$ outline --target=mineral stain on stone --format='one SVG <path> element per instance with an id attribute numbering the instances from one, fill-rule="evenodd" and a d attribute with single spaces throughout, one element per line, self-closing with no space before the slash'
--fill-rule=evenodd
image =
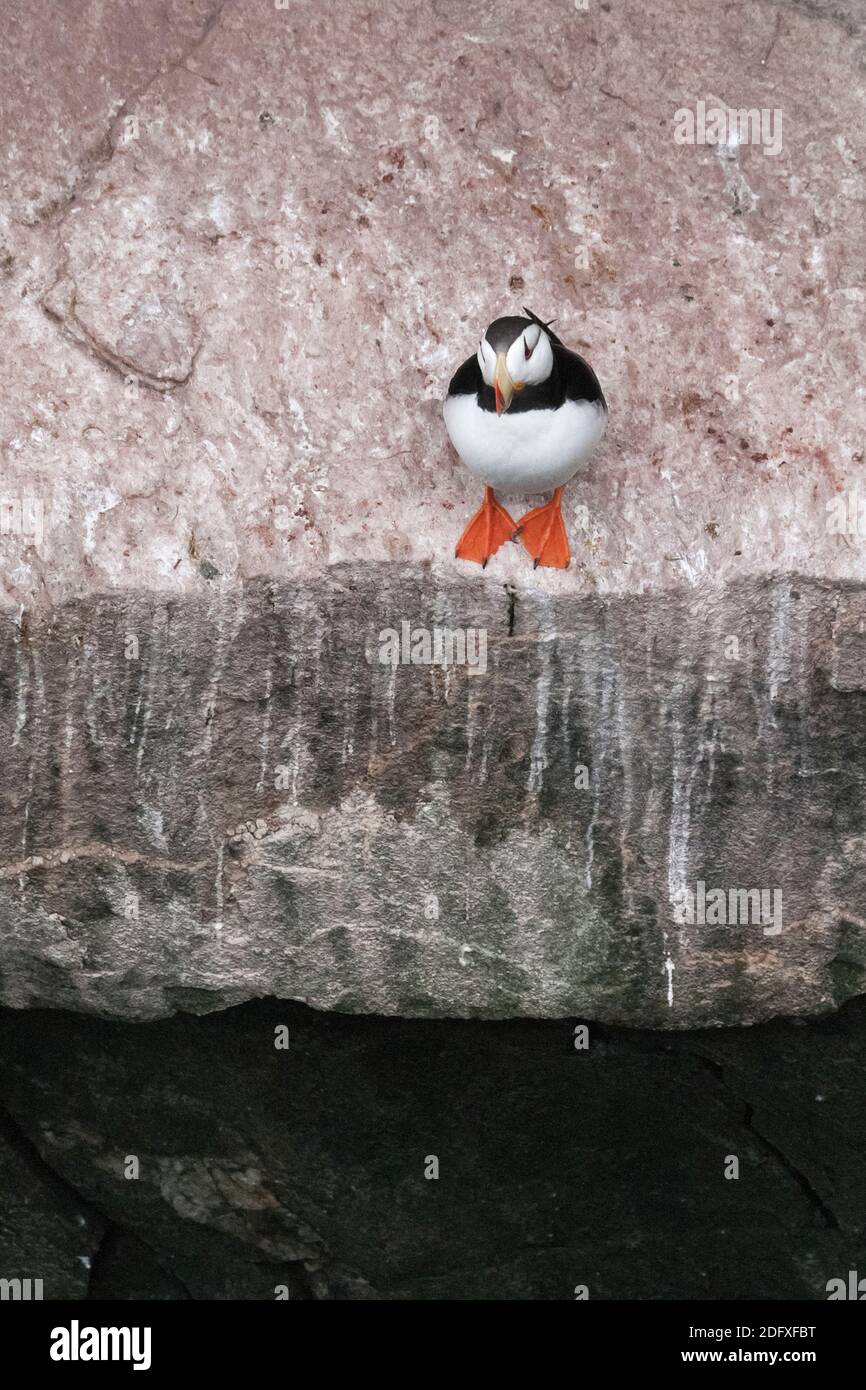
<path id="1" fill-rule="evenodd" d="M 66 985 L 83 1008 L 149 1017 L 172 1011 L 170 988 L 225 988 L 229 999 L 272 992 L 334 1006 L 404 1013 L 409 999 L 431 998 L 444 1014 L 569 1013 L 664 1027 L 828 1010 L 862 984 L 856 972 L 827 969 L 834 957 L 866 962 L 863 941 L 834 950 L 841 920 L 851 920 L 862 890 L 859 845 L 863 816 L 857 789 L 866 772 L 859 716 L 863 696 L 827 680 L 846 596 L 820 582 L 798 582 L 800 621 L 777 627 L 769 673 L 747 680 L 736 661 L 725 666 L 687 597 L 612 601 L 561 597 L 536 613 L 530 595 L 521 604 L 518 631 L 510 636 L 497 585 L 438 590 L 433 577 L 408 567 L 353 576 L 352 588 L 261 584 L 207 602 L 128 595 L 33 616 L 29 641 L 40 662 L 39 694 L 22 723 L 15 699 L 0 703 L 0 733 L 8 750 L 0 880 L 8 954 L 4 998 L 51 1001 L 34 982 L 64 939 L 57 917 L 74 920 L 85 964 Z M 406 665 L 386 671 L 368 660 L 366 641 L 400 611 L 435 615 L 446 601 L 453 626 L 485 625 L 491 659 L 485 676 Z M 682 929 L 672 917 L 676 891 L 701 877 L 713 888 L 762 887 L 783 893 L 785 930 L 771 942 L 757 929 Z M 779 586 L 743 581 L 718 599 L 717 631 L 767 632 L 789 598 L 788 580 Z M 660 966 L 670 953 L 678 982 L 671 1008 Z M 130 632 L 148 634 L 136 663 L 125 655 Z M 431 893 L 441 905 L 434 926 L 424 912 Z M 468 943 L 476 967 L 465 970 L 459 952 Z M 231 983 L 220 961 L 232 940 Z M 141 989 L 128 987 L 131 968 L 143 970 Z M 14 653 L 14 619 L 1 639 Z M 34 911 L 45 914 L 39 934 L 30 929 Z"/>

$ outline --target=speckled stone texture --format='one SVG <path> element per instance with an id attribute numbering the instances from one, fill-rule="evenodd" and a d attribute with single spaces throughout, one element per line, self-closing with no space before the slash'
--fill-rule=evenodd
<path id="1" fill-rule="evenodd" d="M 276 992 L 326 1007 L 408 1013 L 563 1014 L 677 1026 L 826 1011 L 863 987 L 862 721 L 866 500 L 857 496 L 864 451 L 864 31 L 861 5 L 667 3 L 430 5 L 233 3 L 9 2 L 0 43 L 2 336 L 0 598 L 7 609 L 0 680 L 5 749 L 0 992 L 12 1004 L 60 1004 L 143 1018 Z M 533 572 L 525 552 L 508 545 L 484 574 L 453 559 L 454 543 L 480 496 L 447 445 L 439 407 L 448 379 L 491 318 L 529 304 L 594 363 L 612 408 L 608 436 L 564 505 L 575 560 L 567 573 Z M 491 650 L 487 675 L 382 667 L 367 658 L 380 623 L 483 627 Z M 782 891 L 784 932 L 683 929 L 670 916 L 678 885 Z M 781 112 L 782 148 L 677 144 L 675 112 L 698 104 Z"/>
<path id="2" fill-rule="evenodd" d="M 734 590 L 742 626 L 730 635 L 731 596 L 716 608 L 711 590 L 610 601 L 488 592 L 484 610 L 475 584 L 452 586 L 448 610 L 432 577 L 424 587 L 399 566 L 373 566 L 295 585 L 262 581 L 221 599 L 104 598 L 65 605 L 22 632 L 10 617 L 1 630 L 0 732 L 6 772 L 0 791 L 0 907 L 3 923 L 2 1000 L 16 1006 L 56 1004 L 140 1019 L 275 994 L 341 1010 L 494 1016 L 587 1014 L 610 1021 L 668 1026 L 747 1022 L 774 1014 L 823 1012 L 863 989 L 866 953 L 863 785 L 866 781 L 866 608 L 862 593 L 811 580 L 743 583 Z M 479 624 L 488 632 L 487 670 L 380 664 L 378 637 L 404 611 L 457 628 Z M 678 922 L 678 891 L 701 881 L 710 889 L 757 888 L 782 895 L 779 921 Z"/>

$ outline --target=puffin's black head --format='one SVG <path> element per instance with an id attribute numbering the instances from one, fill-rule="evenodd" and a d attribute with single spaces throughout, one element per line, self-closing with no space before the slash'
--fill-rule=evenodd
<path id="1" fill-rule="evenodd" d="M 493 321 L 486 330 L 478 349 L 478 360 L 485 382 L 494 389 L 497 415 L 507 411 L 515 392 L 546 380 L 552 370 L 553 356 L 550 338 L 543 323 L 534 317 L 506 316 Z"/>
<path id="2" fill-rule="evenodd" d="M 495 352 L 503 351 L 507 353 L 509 349 L 519 336 L 531 326 L 531 321 L 521 316 L 506 316 L 494 320 L 488 327 L 485 334 L 486 339 Z"/>

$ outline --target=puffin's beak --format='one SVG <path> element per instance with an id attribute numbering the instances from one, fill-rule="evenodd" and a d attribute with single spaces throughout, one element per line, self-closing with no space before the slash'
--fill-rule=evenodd
<path id="1" fill-rule="evenodd" d="M 505 352 L 498 352 L 497 357 L 494 378 L 495 401 L 497 414 L 500 415 L 509 408 L 514 393 L 515 385 L 506 366 L 506 356 Z"/>

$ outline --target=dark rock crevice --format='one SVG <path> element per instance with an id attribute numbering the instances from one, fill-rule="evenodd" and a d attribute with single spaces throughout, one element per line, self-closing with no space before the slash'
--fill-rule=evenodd
<path id="1" fill-rule="evenodd" d="M 106 1227 L 106 1232 L 93 1260 L 86 1299 L 94 1301 L 145 1299 L 178 1300 L 190 1300 L 193 1296 L 176 1273 L 170 1272 L 155 1256 L 153 1251 L 138 1237 L 116 1225 Z"/>
<path id="2" fill-rule="evenodd" d="M 742 1124 L 755 1138 L 765 1151 L 769 1155 L 793 1178 L 812 1203 L 824 1223 L 828 1228 L 836 1230 L 841 1229 L 839 1221 L 823 1199 L 806 1173 L 800 1170 L 794 1162 L 783 1152 L 781 1148 L 766 1137 L 755 1120 L 755 1106 L 751 1101 L 743 1100 Z M 722 1086 L 729 1086 L 725 1068 L 712 1058 L 702 1057 L 702 1062 Z"/>
<path id="3" fill-rule="evenodd" d="M 767 1152 L 774 1157 L 783 1168 L 787 1171 L 813 1204 L 824 1223 L 829 1229 L 840 1230 L 840 1225 L 834 1214 L 821 1197 L 809 1179 L 786 1155 L 781 1149 L 764 1135 L 754 1122 L 755 1108 L 752 1104 L 746 1104 L 743 1122 L 745 1126 L 757 1139 Z"/>
<path id="4" fill-rule="evenodd" d="M 272 999 L 218 1013 L 132 1025 L 38 1011 L 0 1013 L 0 1066 L 12 1122 L 61 1182 L 64 1198 L 99 1216 L 90 1271 L 77 1296 L 273 1299 L 281 1289 L 294 1299 L 570 1299 L 582 1283 L 594 1298 L 824 1298 L 827 1282 L 856 1267 L 866 1201 L 862 1154 L 866 1003 L 857 1000 L 833 1017 L 801 1026 L 780 1020 L 753 1028 L 667 1035 L 588 1024 L 588 1048 L 577 1048 L 574 1022 L 407 1020 L 325 1014 Z M 1 1264 L 23 1257 L 12 1228 L 5 1230 Z M 123 1180 L 123 1158 L 138 1155 L 139 1180 Z M 739 1157 L 739 1178 L 725 1179 L 729 1156 Z"/>
<path id="5" fill-rule="evenodd" d="M 118 1281 L 113 1269 L 126 1246 L 135 1245 L 135 1267 L 138 1273 L 149 1265 L 152 1272 L 142 1285 L 152 1289 L 155 1280 L 171 1281 L 172 1277 L 161 1266 L 155 1253 L 141 1236 L 133 1237 L 97 1208 L 79 1189 L 64 1178 L 58 1167 L 49 1162 L 50 1144 L 38 1144 L 5 1107 L 0 1112 L 0 1142 L 14 1158 L 28 1190 L 43 1188 L 62 1211 L 92 1233 L 91 1253 L 75 1256 L 85 1273 L 86 1284 L 83 1295 L 85 1299 L 127 1296 L 127 1287 Z M 44 1204 L 38 1212 L 38 1219 L 50 1227 L 51 1213 Z M 20 1255 L 7 1247 L 3 1249 L 4 1269 L 10 1268 L 7 1261 Z M 169 1296 L 192 1297 L 175 1276 L 178 1293 Z M 27 1250 L 21 1249 L 20 1258 L 27 1259 Z M 35 1273 L 31 1277 L 45 1278 L 44 1274 Z"/>

